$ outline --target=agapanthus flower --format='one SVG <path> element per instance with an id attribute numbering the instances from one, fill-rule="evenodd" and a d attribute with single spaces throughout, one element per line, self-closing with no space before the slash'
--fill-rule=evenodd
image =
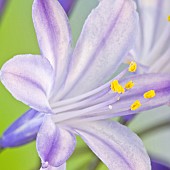
<path id="1" fill-rule="evenodd" d="M 40 113 L 37 112 L 37 111 L 30 109 L 17 120 L 4 132 L 3 136 L 3 140 L 4 141 L 0 140 L 0 146 L 4 148 L 7 147 L 15 147 L 29 142 L 35 139 L 39 128 L 42 123 L 44 114 Z M 69 17 L 71 13 L 77 1 L 78 0 L 59 0 L 59 2 L 63 8 L 65 12 Z M 7 0 L 0 0 L 0 4 L 1 8 L 0 9 L 4 9 L 5 3 L 6 5 Z M 27 125 L 30 123 L 30 125 L 32 124 L 33 129 L 27 129 L 27 126 L 26 126 L 23 128 L 20 126 L 26 123 L 28 123 Z M 20 130 L 16 129 L 18 128 L 22 128 Z M 34 123 L 33 124 L 31 120 L 33 120 Z M 24 135 L 22 132 L 24 129 Z M 15 137 L 16 136 L 18 137 Z M 10 140 L 11 139 L 13 140 Z"/>
<path id="2" fill-rule="evenodd" d="M 131 131 L 126 127 L 116 122 L 106 119 L 114 117 L 138 113 L 140 111 L 151 109 L 170 102 L 170 76 L 165 74 L 149 74 L 129 76 L 125 77 L 128 70 L 132 72 L 136 70 L 136 63 L 132 62 L 129 68 L 125 69 L 113 79 L 110 78 L 127 55 L 133 46 L 137 32 L 138 22 L 138 18 L 135 5 L 132 0 L 101 0 L 98 5 L 87 18 L 74 51 L 71 48 L 71 38 L 70 29 L 67 16 L 58 2 L 54 0 L 35 0 L 33 6 L 33 20 L 41 53 L 41 55 L 18 55 L 4 64 L 1 70 L 1 81 L 15 98 L 30 106 L 32 109 L 15 124 L 7 130 L 6 135 L 4 135 L 1 141 L 1 146 L 10 145 L 10 141 L 4 138 L 12 139 L 13 135 L 18 133 L 21 140 L 30 133 L 34 132 L 41 119 L 44 119 L 37 136 L 37 150 L 42 162 L 42 168 L 58 167 L 65 170 L 65 163 L 74 150 L 76 142 L 75 135 L 80 135 L 91 149 L 106 165 L 110 169 L 146 169 L 150 169 L 150 160 L 140 139 Z M 23 123 L 31 119 L 27 124 Z M 33 116 L 37 118 L 31 120 Z"/>
<path id="3" fill-rule="evenodd" d="M 170 73 L 170 45 L 169 47 L 170 41 L 170 2 L 169 0 L 165 0 L 159 1 L 160 0 L 149 1 L 141 0 L 136 0 L 137 4 L 137 8 L 139 13 L 139 18 L 140 26 L 139 37 L 132 55 L 135 56 L 136 61 L 137 61 L 142 64 L 142 68 L 140 71 L 147 73 L 149 72 Z M 161 161 L 155 161 L 151 159 L 151 163 L 152 167 L 153 170 L 168 170 L 170 169 L 170 165 L 167 165 L 161 164 Z M 126 116 L 122 119 L 129 122 L 133 120 L 134 116 L 135 115 L 129 115 L 131 116 Z M 159 113 L 159 111 L 155 110 L 155 114 Z"/>
<path id="4" fill-rule="evenodd" d="M 137 10 L 139 14 L 139 32 L 137 41 L 136 41 L 134 49 L 130 51 L 130 58 L 129 55 L 126 61 L 126 62 L 133 59 L 139 64 L 140 64 L 140 68 L 138 69 L 138 73 L 170 73 L 170 45 L 169 47 L 170 41 L 170 19 L 169 21 L 170 13 L 170 1 L 168 0 L 161 0 L 163 1 L 156 0 L 152 0 L 148 1 L 144 0 L 135 0 L 137 5 Z M 129 115 L 131 116 L 126 116 L 123 118 L 127 121 L 129 121 L 133 119 L 135 115 Z"/>

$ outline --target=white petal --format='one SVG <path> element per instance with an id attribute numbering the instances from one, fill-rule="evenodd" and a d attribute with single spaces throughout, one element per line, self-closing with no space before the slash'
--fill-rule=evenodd
<path id="1" fill-rule="evenodd" d="M 47 59 L 40 56 L 35 55 L 18 55 L 6 62 L 3 66 L 1 70 L 1 75 L 0 77 L 2 82 L 15 98 L 23 102 L 36 110 L 40 111 L 41 112 L 48 112 L 51 110 L 48 101 L 48 97 L 50 94 L 51 87 L 53 83 L 53 71 L 51 66 Z"/>
<path id="2" fill-rule="evenodd" d="M 102 85 L 112 75 L 128 52 L 132 47 L 134 40 L 136 36 L 137 26 L 137 14 L 135 10 L 135 4 L 130 0 L 102 0 L 96 9 L 94 9 L 88 17 L 85 23 L 81 34 L 75 48 L 70 66 L 69 74 L 66 82 L 64 91 L 60 95 L 62 96 L 67 95 L 72 97 L 84 93 Z"/>
<path id="3" fill-rule="evenodd" d="M 69 54 L 71 49 L 70 44 L 71 46 L 71 40 L 70 27 L 66 13 L 57 0 L 35 0 L 33 6 L 33 19 L 34 25 L 36 32 L 40 49 L 42 56 L 48 58 L 51 64 L 55 71 L 55 81 L 56 81 L 54 89 L 56 90 L 62 85 L 64 80 L 67 73 L 67 68 L 69 60 Z"/>

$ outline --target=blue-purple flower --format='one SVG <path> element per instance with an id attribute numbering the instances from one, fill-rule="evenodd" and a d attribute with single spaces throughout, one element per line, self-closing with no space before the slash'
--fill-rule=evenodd
<path id="1" fill-rule="evenodd" d="M 37 136 L 37 150 L 42 162 L 42 168 L 58 167 L 65 170 L 65 162 L 71 155 L 74 150 L 76 142 L 75 135 L 80 135 L 91 149 L 106 165 L 110 169 L 130 169 L 147 170 L 151 169 L 149 158 L 141 141 L 135 134 L 126 127 L 113 121 L 107 119 L 113 117 L 134 114 L 140 111 L 151 109 L 170 102 L 170 76 L 165 74 L 149 74 L 130 76 L 125 77 L 128 71 L 128 67 L 124 70 L 113 79 L 110 78 L 133 47 L 138 27 L 138 16 L 136 12 L 135 3 L 131 0 L 101 0 L 96 8 L 91 13 L 86 21 L 76 46 L 72 51 L 71 42 L 71 36 L 68 18 L 57 0 L 35 0 L 33 6 L 33 20 L 41 53 L 41 55 L 18 55 L 4 64 L 1 70 L 1 81 L 14 97 L 32 108 L 11 127 L 5 133 L 1 141 L 1 146 L 7 147 L 11 145 L 9 139 L 13 139 L 21 144 L 28 142 L 39 127 L 43 118 L 43 122 Z M 129 82 L 133 82 L 134 88 L 125 88 Z M 150 90 L 154 91 L 157 96 L 152 96 Z M 20 140 L 15 139 L 14 137 L 20 137 Z M 110 84 L 113 85 L 111 91 Z"/>
<path id="2" fill-rule="evenodd" d="M 170 57 L 170 45 L 169 47 L 170 41 L 170 23 L 168 19 L 170 15 L 170 1 L 168 0 L 161 0 L 163 1 L 155 0 L 151 1 L 139 0 L 135 0 L 137 4 L 137 10 L 139 14 L 139 32 L 138 37 L 133 50 L 130 51 L 127 61 L 134 59 L 140 66 L 139 70 L 138 68 L 138 73 L 170 73 L 170 61 L 169 63 Z M 123 118 L 127 121 L 129 121 L 133 119 L 135 115 L 129 115 L 131 116 L 126 116 Z"/>

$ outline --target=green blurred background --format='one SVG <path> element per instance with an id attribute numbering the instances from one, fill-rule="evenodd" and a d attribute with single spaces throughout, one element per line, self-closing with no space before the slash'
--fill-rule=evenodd
<path id="1" fill-rule="evenodd" d="M 2 19 L 0 23 L 0 68 L 3 64 L 3 63 L 12 57 L 17 54 L 25 54 L 29 53 L 34 54 L 38 54 L 39 50 L 33 26 L 32 19 L 32 13 L 31 9 L 33 0 L 9 0 Z M 39 167 L 39 159 L 36 152 L 35 146 L 35 142 L 26 145 L 18 148 L 12 149 L 7 149 L 0 154 L 0 170 L 37 170 Z M 0 84 L 0 134 L 16 119 L 24 112 L 29 108 L 22 103 L 15 100 L 3 86 L 4 85 Z M 170 163 L 170 147 L 169 143 L 170 139 L 170 131 L 168 125 L 167 127 L 141 136 L 149 153 L 166 161 Z M 76 151 L 67 163 L 67 170 L 93 170 L 95 165 L 98 161 L 95 157 L 89 150 L 85 144 L 78 137 L 78 143 Z M 70 20 L 73 36 L 74 45 L 79 35 L 85 19 L 90 12 L 92 8 L 96 6 L 98 0 L 78 0 L 76 5 L 70 17 Z M 141 114 L 129 125 L 135 131 L 143 130 L 142 129 L 153 125 L 157 123 L 163 122 L 166 120 L 170 120 L 170 111 L 169 107 L 161 107 L 161 108 Z M 101 170 L 108 169 L 100 163 L 96 169 Z"/>

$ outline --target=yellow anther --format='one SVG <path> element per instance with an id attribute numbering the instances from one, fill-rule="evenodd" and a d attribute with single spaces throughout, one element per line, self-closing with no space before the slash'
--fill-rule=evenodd
<path id="1" fill-rule="evenodd" d="M 119 84 L 118 80 L 115 80 L 111 82 L 111 86 L 109 87 L 113 90 L 112 91 L 116 92 L 120 94 L 120 93 L 124 93 L 125 91 L 125 89 Z"/>
<path id="2" fill-rule="evenodd" d="M 170 14 L 167 18 L 167 19 L 170 23 Z"/>
<path id="3" fill-rule="evenodd" d="M 131 110 L 137 110 L 140 106 L 141 108 L 141 104 L 139 100 L 137 100 L 130 106 Z"/>
<path id="4" fill-rule="evenodd" d="M 117 91 L 119 94 L 122 93 L 122 95 L 125 91 L 125 89 L 123 88 L 124 87 L 119 84 Z"/>
<path id="5" fill-rule="evenodd" d="M 137 68 L 137 63 L 133 61 L 131 61 L 129 67 L 128 71 L 131 72 L 135 72 Z"/>
<path id="6" fill-rule="evenodd" d="M 119 85 L 118 80 L 114 80 L 111 82 L 111 86 L 110 87 L 112 91 L 116 92 L 116 87 Z"/>
<path id="7" fill-rule="evenodd" d="M 150 90 L 146 92 L 145 92 L 143 96 L 145 96 L 143 97 L 147 99 L 155 97 L 156 94 L 154 90 Z"/>
<path id="8" fill-rule="evenodd" d="M 132 88 L 133 88 L 134 84 L 133 81 L 130 81 L 125 84 L 125 88 L 128 90 Z"/>

